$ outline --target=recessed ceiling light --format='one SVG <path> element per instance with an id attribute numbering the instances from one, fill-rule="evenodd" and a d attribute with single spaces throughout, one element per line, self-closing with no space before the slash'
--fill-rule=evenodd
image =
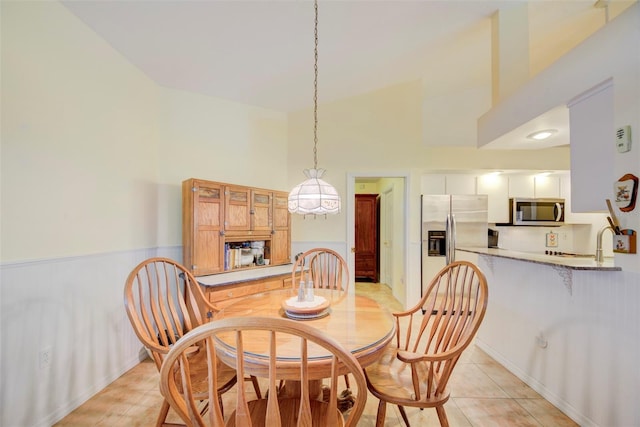
<path id="1" fill-rule="evenodd" d="M 545 129 L 547 130 L 543 130 L 532 133 L 528 135 L 527 136 L 528 139 L 540 140 L 544 140 L 548 138 L 552 135 L 558 132 L 557 131 L 556 129 Z"/>

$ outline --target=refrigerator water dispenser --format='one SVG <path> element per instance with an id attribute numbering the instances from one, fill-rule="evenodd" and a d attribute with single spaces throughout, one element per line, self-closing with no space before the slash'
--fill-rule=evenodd
<path id="1" fill-rule="evenodd" d="M 428 230 L 428 256 L 445 256 L 446 246 L 446 234 L 445 230 Z"/>

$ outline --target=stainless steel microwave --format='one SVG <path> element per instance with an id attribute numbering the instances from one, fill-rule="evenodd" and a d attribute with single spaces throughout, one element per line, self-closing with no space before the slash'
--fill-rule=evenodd
<path id="1" fill-rule="evenodd" d="M 565 203 L 565 199 L 547 198 L 509 198 L 510 210 L 510 225 L 559 226 L 564 224 Z"/>

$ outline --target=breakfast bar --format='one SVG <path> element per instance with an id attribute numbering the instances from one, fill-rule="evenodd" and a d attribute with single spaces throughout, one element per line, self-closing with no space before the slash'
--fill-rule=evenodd
<path id="1" fill-rule="evenodd" d="M 520 252 L 501 249 L 474 248 L 463 250 L 478 254 L 478 265 L 487 277 L 490 297 L 486 315 L 478 334 L 476 344 L 533 389 L 582 425 L 598 425 L 592 420 L 604 418 L 602 402 L 607 401 L 607 393 L 616 389 L 615 407 L 612 411 L 631 405 L 637 397 L 633 392 L 637 383 L 637 360 L 640 356 L 634 343 L 639 334 L 640 315 L 636 307 L 640 292 L 639 283 L 634 275 L 615 265 L 613 258 L 607 258 L 601 263 L 595 262 L 594 257 L 566 256 Z M 615 365 L 611 354 L 616 353 Z"/>
<path id="2" fill-rule="evenodd" d="M 613 258 L 605 258 L 603 262 L 595 262 L 595 255 L 557 254 L 541 254 L 528 252 L 514 251 L 505 249 L 493 248 L 457 248 L 461 251 L 475 253 L 482 256 L 504 258 L 521 261 L 546 265 L 554 267 L 560 267 L 572 270 L 616 271 L 621 271 L 621 267 L 615 267 Z"/>
<path id="3" fill-rule="evenodd" d="M 601 271 L 606 272 L 621 271 L 621 268 L 614 265 L 613 258 L 605 258 L 603 262 L 596 262 L 594 256 L 568 255 L 553 255 L 514 251 L 504 249 L 492 248 L 465 248 L 460 251 L 478 254 L 483 261 L 493 269 L 495 259 L 506 259 L 536 264 L 543 266 L 551 267 L 562 281 L 570 295 L 573 291 L 573 279 L 575 271 Z M 537 267 L 534 264 L 531 268 Z"/>

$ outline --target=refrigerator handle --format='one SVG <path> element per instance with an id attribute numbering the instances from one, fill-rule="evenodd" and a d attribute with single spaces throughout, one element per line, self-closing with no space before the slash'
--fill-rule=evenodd
<path id="1" fill-rule="evenodd" d="M 455 261 L 455 218 L 453 214 L 449 213 L 446 218 L 445 227 L 446 244 L 445 255 L 445 259 L 446 265 L 450 264 L 451 262 Z"/>
<path id="2" fill-rule="evenodd" d="M 456 252 L 455 254 L 456 247 L 456 221 L 455 216 L 452 212 L 451 217 L 451 223 L 450 234 L 451 242 L 449 246 L 450 253 L 449 260 L 449 264 L 455 261 Z"/>

